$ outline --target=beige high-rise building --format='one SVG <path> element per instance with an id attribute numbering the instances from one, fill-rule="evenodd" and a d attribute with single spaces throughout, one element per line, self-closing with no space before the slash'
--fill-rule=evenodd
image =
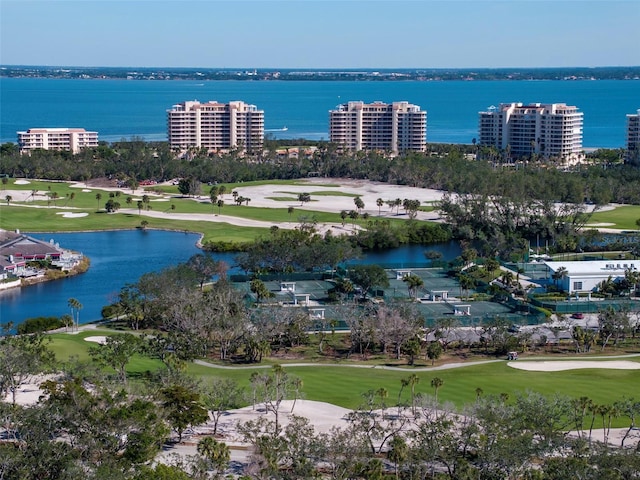
<path id="1" fill-rule="evenodd" d="M 634 164 L 640 166 L 640 109 L 638 109 L 636 114 L 627 114 L 627 140 L 626 144 L 627 154 L 626 158 L 628 163 Z"/>
<path id="2" fill-rule="evenodd" d="M 422 111 L 419 106 L 410 104 L 405 101 L 388 104 L 380 102 L 376 102 L 369 104 L 359 101 L 355 101 L 340 105 L 335 109 L 330 111 L 330 141 L 341 145 L 352 150 L 387 150 L 396 153 L 404 151 L 425 151 L 426 147 L 427 116 L 426 111 Z"/>
<path id="3" fill-rule="evenodd" d="M 203 103 L 196 101 L 188 101 L 173 106 L 167 113 L 168 131 L 168 138 L 170 146 L 174 148 L 186 149 L 192 147 L 205 148 L 209 151 L 215 151 L 228 150 L 234 148 L 250 149 L 261 148 L 264 140 L 264 111 L 260 110 L 254 105 L 250 105 L 240 101 L 234 101 L 227 103 L 221 103 L 214 101 Z"/>
<path id="4" fill-rule="evenodd" d="M 479 145 L 492 146 L 500 150 L 508 151 L 512 158 L 531 158 L 534 154 L 546 159 L 558 158 L 565 162 L 576 162 L 583 158 L 584 154 L 582 147 L 583 121 L 583 113 L 578 111 L 577 107 L 560 103 L 556 104 L 544 104 L 538 103 L 526 105 L 519 103 L 503 103 L 497 108 L 492 106 L 486 111 L 479 113 Z"/>
<path id="5" fill-rule="evenodd" d="M 57 150 L 68 150 L 77 153 L 83 148 L 98 147 L 98 133 L 87 131 L 81 128 L 32 128 L 26 131 L 17 131 L 18 143 L 21 152 L 27 152 L 34 149 Z"/>

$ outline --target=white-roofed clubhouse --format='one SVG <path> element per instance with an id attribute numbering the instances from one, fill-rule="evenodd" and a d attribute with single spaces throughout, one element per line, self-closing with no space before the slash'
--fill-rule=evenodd
<path id="1" fill-rule="evenodd" d="M 614 281 L 624 278 L 627 271 L 636 271 L 640 270 L 640 260 L 599 260 L 597 261 L 557 261 L 545 262 L 548 267 L 552 272 L 552 276 L 559 288 L 569 293 L 584 292 L 591 292 L 597 290 L 597 285 L 610 278 Z"/>

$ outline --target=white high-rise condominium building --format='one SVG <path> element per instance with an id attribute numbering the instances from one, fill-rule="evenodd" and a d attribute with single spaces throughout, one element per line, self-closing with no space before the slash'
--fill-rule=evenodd
<path id="1" fill-rule="evenodd" d="M 21 152 L 27 152 L 34 149 L 57 150 L 69 150 L 77 154 L 81 148 L 98 147 L 98 133 L 87 131 L 81 128 L 32 128 L 26 131 L 17 131 L 18 143 Z"/>
<path id="2" fill-rule="evenodd" d="M 192 147 L 205 148 L 209 151 L 215 151 L 228 150 L 234 148 L 250 149 L 261 148 L 264 140 L 264 111 L 258 110 L 256 106 L 247 104 L 241 101 L 233 101 L 225 104 L 214 101 L 203 103 L 196 101 L 188 101 L 173 106 L 167 113 L 168 129 L 168 139 L 171 147 L 185 149 Z"/>
<path id="3" fill-rule="evenodd" d="M 336 143 L 353 150 L 387 150 L 396 153 L 404 151 L 426 151 L 426 111 L 422 111 L 419 106 L 410 104 L 405 101 L 388 104 L 380 102 L 376 102 L 369 104 L 359 101 L 355 101 L 340 105 L 334 110 L 330 110 L 330 141 Z"/>
<path id="4" fill-rule="evenodd" d="M 542 104 L 538 103 L 526 105 L 519 103 L 503 103 L 498 108 L 490 106 L 488 110 L 479 113 L 479 145 L 492 146 L 500 150 L 508 151 L 512 158 L 530 158 L 534 155 L 547 159 L 556 158 L 564 162 L 578 162 L 584 155 L 582 147 L 583 123 L 583 113 L 578 111 L 577 107 L 564 104 Z"/>
<path id="5" fill-rule="evenodd" d="M 627 162 L 633 164 L 640 166 L 640 109 L 638 109 L 636 114 L 628 114 L 627 117 Z"/>

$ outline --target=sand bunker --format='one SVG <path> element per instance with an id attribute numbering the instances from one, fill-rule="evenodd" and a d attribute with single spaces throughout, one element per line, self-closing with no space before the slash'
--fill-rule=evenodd
<path id="1" fill-rule="evenodd" d="M 95 343 L 104 344 L 106 343 L 106 336 L 90 336 L 83 339 L 86 341 Z"/>
<path id="2" fill-rule="evenodd" d="M 88 213 L 84 212 L 85 213 L 62 212 L 58 212 L 55 214 L 60 215 L 64 218 L 78 218 L 88 216 Z"/>
<path id="3" fill-rule="evenodd" d="M 576 369 L 591 369 L 595 368 L 602 369 L 616 369 L 635 370 L 640 369 L 640 362 L 626 361 L 606 361 L 587 360 L 583 361 L 534 361 L 526 362 L 520 361 L 508 362 L 507 366 L 522 370 L 552 372 Z"/>
<path id="4" fill-rule="evenodd" d="M 26 185 L 32 183 L 26 180 L 16 180 L 14 183 L 14 184 L 19 185 Z"/>
<path id="5" fill-rule="evenodd" d="M 93 190 L 89 189 L 87 189 L 85 188 L 80 191 L 85 192 L 90 192 Z"/>

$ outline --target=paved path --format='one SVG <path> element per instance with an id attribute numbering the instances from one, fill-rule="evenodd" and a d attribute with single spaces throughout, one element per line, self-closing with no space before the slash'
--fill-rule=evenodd
<path id="1" fill-rule="evenodd" d="M 413 368 L 409 366 L 405 367 L 396 367 L 383 365 L 339 364 L 311 363 L 299 363 L 281 364 L 282 367 L 332 367 L 359 368 L 408 372 L 426 372 L 459 368 L 506 361 L 498 359 L 496 360 L 489 360 L 461 363 L 455 363 L 443 365 L 435 367 L 417 367 Z M 271 368 L 271 365 L 234 366 L 226 366 L 213 364 L 202 360 L 195 360 L 194 363 L 210 368 L 236 370 L 265 369 Z"/>
<path id="2" fill-rule="evenodd" d="M 293 363 L 281 364 L 282 367 L 333 367 L 356 368 L 364 368 L 382 370 L 409 372 L 426 372 L 446 370 L 500 362 L 507 361 L 502 359 L 497 359 L 458 363 L 454 363 L 431 367 L 398 367 L 382 365 L 340 364 L 312 363 Z M 536 357 L 526 358 L 526 362 L 535 361 L 557 361 L 580 360 L 587 361 L 608 360 L 640 357 L 640 353 L 630 354 L 610 356 L 580 356 L 580 355 L 568 357 Z M 269 369 L 272 365 L 229 366 L 227 365 L 219 365 L 201 360 L 193 360 L 195 364 L 215 369 L 234 370 Z"/>

